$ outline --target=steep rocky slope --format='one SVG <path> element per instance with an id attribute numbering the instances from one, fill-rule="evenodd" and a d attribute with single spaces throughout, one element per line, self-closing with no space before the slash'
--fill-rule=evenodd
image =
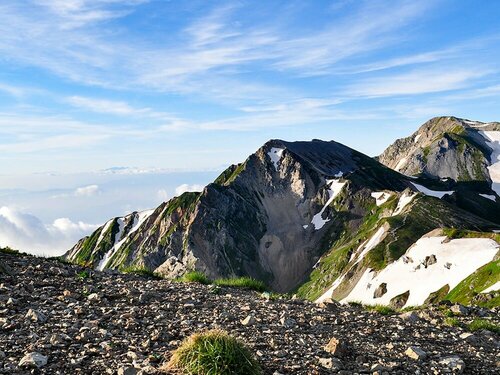
<path id="1" fill-rule="evenodd" d="M 453 227 L 465 229 L 486 230 L 495 228 L 500 221 L 496 214 L 499 204 L 454 184 L 424 180 L 415 180 L 391 170 L 369 157 L 336 142 L 289 142 L 274 140 L 267 143 L 243 163 L 230 167 L 200 193 L 186 193 L 162 204 L 157 209 L 110 220 L 89 237 L 81 240 L 67 255 L 67 259 L 99 269 L 137 267 L 146 268 L 172 278 L 194 269 L 202 271 L 211 278 L 247 275 L 264 281 L 275 291 L 291 291 L 307 280 L 319 258 L 345 245 L 352 251 L 352 243 L 363 240 L 371 231 L 386 225 L 389 234 L 387 248 L 371 256 L 379 267 L 399 258 L 410 245 L 427 232 L 438 227 Z M 477 200 L 482 202 L 482 206 L 476 207 Z"/>
<path id="2" fill-rule="evenodd" d="M 355 306 L 333 304 L 317 305 L 304 300 L 270 299 L 251 291 L 194 284 L 183 284 L 131 275 L 95 271 L 46 259 L 0 253 L 0 260 L 16 273 L 12 276 L 2 276 L 0 286 L 0 374 L 159 374 L 162 366 L 184 338 L 202 329 L 222 328 L 247 343 L 263 368 L 265 374 L 350 374 L 359 373 L 382 374 L 494 374 L 499 372 L 500 336 L 489 330 L 470 331 L 488 325 L 492 329 L 500 324 L 498 310 L 457 306 L 430 307 L 413 312 L 384 315 Z M 338 340 L 338 347 L 325 348 L 332 339 Z M 39 368 L 31 364 L 30 359 L 37 359 Z"/>
<path id="3" fill-rule="evenodd" d="M 421 175 L 433 178 L 451 179 L 462 182 L 484 182 L 490 189 L 491 199 L 497 199 L 500 192 L 500 181 L 499 164 L 500 146 L 500 122 L 485 123 L 452 117 L 436 117 L 423 124 L 417 131 L 408 137 L 397 140 L 382 153 L 378 159 L 381 163 L 406 175 Z"/>

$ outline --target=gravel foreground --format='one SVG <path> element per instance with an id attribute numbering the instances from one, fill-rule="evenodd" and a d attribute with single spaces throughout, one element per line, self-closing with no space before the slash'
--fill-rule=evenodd
<path id="1" fill-rule="evenodd" d="M 454 374 L 498 374 L 500 370 L 500 336 L 484 329 L 472 333 L 459 326 L 450 327 L 444 324 L 446 317 L 443 311 L 455 311 L 455 324 L 465 324 L 479 318 L 500 324 L 499 310 L 453 306 L 449 308 L 431 307 L 402 314 L 385 315 L 356 306 L 341 306 L 335 303 L 318 306 L 308 301 L 289 299 L 270 299 L 256 292 L 239 289 L 177 283 L 134 275 L 97 272 L 47 259 L 0 253 L 0 261 L 8 265 L 15 275 L 0 275 L 0 374 L 159 374 L 163 365 L 183 339 L 197 331 L 214 328 L 224 329 L 247 344 L 267 374 Z"/>

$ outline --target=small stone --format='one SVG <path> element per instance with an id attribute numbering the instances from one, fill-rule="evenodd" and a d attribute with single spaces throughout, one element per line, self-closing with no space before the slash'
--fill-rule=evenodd
<path id="1" fill-rule="evenodd" d="M 48 357 L 41 354 L 37 352 L 33 352 L 25 355 L 20 361 L 18 365 L 20 367 L 33 367 L 40 368 L 46 365 L 48 361 Z"/>
<path id="2" fill-rule="evenodd" d="M 344 355 L 348 352 L 348 348 L 347 345 L 338 339 L 334 337 L 330 339 L 330 340 L 324 349 L 327 352 L 332 354 L 332 355 L 340 357 Z"/>
<path id="3" fill-rule="evenodd" d="M 451 312 L 458 315 L 467 315 L 469 314 L 469 310 L 466 307 L 459 304 L 454 304 L 450 309 Z"/>
<path id="4" fill-rule="evenodd" d="M 461 373 L 463 372 L 465 368 L 465 364 L 463 360 L 459 357 L 455 355 L 446 357 L 440 359 L 439 363 L 445 365 L 453 371 L 457 373 Z"/>
<path id="5" fill-rule="evenodd" d="M 387 370 L 387 368 L 381 364 L 379 363 L 375 364 L 371 366 L 371 371 L 374 372 L 379 371 L 383 371 Z"/>
<path id="6" fill-rule="evenodd" d="M 287 328 L 292 328 L 296 326 L 296 322 L 295 319 L 291 318 L 282 317 L 280 320 L 281 325 L 285 326 Z"/>
<path id="7" fill-rule="evenodd" d="M 42 313 L 36 310 L 31 309 L 30 308 L 25 316 L 28 319 L 34 322 L 44 323 L 47 321 L 47 317 Z"/>
<path id="8" fill-rule="evenodd" d="M 128 367 L 120 367 L 117 372 L 118 374 L 119 375 L 135 375 L 138 373 L 138 369 L 135 368 L 130 366 L 126 366 Z"/>
<path id="9" fill-rule="evenodd" d="M 327 369 L 339 370 L 342 369 L 342 364 L 340 360 L 336 358 L 319 358 L 319 362 L 321 366 Z"/>
<path id="10" fill-rule="evenodd" d="M 254 325 L 256 321 L 253 315 L 249 314 L 246 318 L 241 321 L 241 324 L 244 326 L 249 326 Z"/>
<path id="11" fill-rule="evenodd" d="M 419 347 L 417 346 L 410 346 L 405 352 L 406 355 L 411 358 L 417 360 L 422 360 L 426 358 L 427 357 L 427 353 Z"/>
<path id="12" fill-rule="evenodd" d="M 319 362 L 321 366 L 327 369 L 332 369 L 333 365 L 333 363 L 332 358 L 319 358 Z"/>
<path id="13" fill-rule="evenodd" d="M 88 295 L 87 300 L 91 302 L 98 302 L 100 301 L 100 297 L 99 294 L 95 293 L 92 293 Z"/>
<path id="14" fill-rule="evenodd" d="M 410 312 L 406 312 L 399 315 L 399 317 L 403 320 L 413 323 L 418 321 L 419 319 L 418 315 L 415 312 L 411 311 Z"/>

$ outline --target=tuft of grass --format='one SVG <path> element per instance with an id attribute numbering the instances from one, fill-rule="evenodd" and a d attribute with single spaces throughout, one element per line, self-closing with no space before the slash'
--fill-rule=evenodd
<path id="1" fill-rule="evenodd" d="M 444 320 L 444 324 L 451 327 L 459 326 L 460 324 L 460 320 L 454 317 L 446 317 Z"/>
<path id="2" fill-rule="evenodd" d="M 152 271 L 144 267 L 132 266 L 128 266 L 130 267 L 124 267 L 119 270 L 123 273 L 140 275 L 141 276 L 148 277 L 156 279 L 162 279 L 162 278 L 159 274 Z"/>
<path id="3" fill-rule="evenodd" d="M 84 270 L 78 273 L 77 274 L 78 277 L 83 280 L 89 278 L 90 276 L 90 272 L 88 270 Z"/>
<path id="4" fill-rule="evenodd" d="M 242 342 L 230 336 L 227 332 L 220 330 L 211 330 L 193 334 L 187 338 L 173 353 L 172 357 L 166 366 L 165 370 L 180 370 L 183 374 L 202 375 L 261 375 L 262 371 L 260 366 L 251 353 Z"/>
<path id="5" fill-rule="evenodd" d="M 259 292 L 263 292 L 267 290 L 267 288 L 264 282 L 248 277 L 239 277 L 241 278 L 236 278 L 218 279 L 214 281 L 214 284 L 218 286 L 222 286 L 235 287 L 244 288 L 252 290 Z"/>
<path id="6" fill-rule="evenodd" d="M 199 271 L 192 271 L 185 274 L 181 277 L 175 280 L 175 281 L 179 282 L 190 283 L 198 283 L 206 285 L 211 284 L 211 282 L 206 275 Z"/>
<path id="7" fill-rule="evenodd" d="M 468 329 L 473 332 L 484 329 L 495 333 L 500 334 L 500 325 L 495 324 L 487 320 L 483 319 L 475 319 L 472 322 L 467 325 Z"/>
<path id="8" fill-rule="evenodd" d="M 384 305 L 376 304 L 378 305 L 366 305 L 362 306 L 367 310 L 370 311 L 374 311 L 379 313 L 383 315 L 390 315 L 395 313 L 395 310 L 388 306 Z"/>

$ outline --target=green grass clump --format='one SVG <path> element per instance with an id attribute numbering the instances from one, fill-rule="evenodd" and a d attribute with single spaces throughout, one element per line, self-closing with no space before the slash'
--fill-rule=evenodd
<path id="1" fill-rule="evenodd" d="M 499 334 L 500 332 L 500 326 L 489 321 L 484 319 L 476 319 L 467 325 L 468 329 L 473 332 L 484 329 Z"/>
<path id="2" fill-rule="evenodd" d="M 206 275 L 201 272 L 197 271 L 192 271 L 185 274 L 181 277 L 175 280 L 178 282 L 193 283 L 198 283 L 206 285 L 211 284 L 211 282 Z"/>
<path id="3" fill-rule="evenodd" d="M 459 319 L 452 317 L 446 317 L 444 320 L 444 324 L 451 327 L 459 326 L 460 324 L 460 323 Z"/>
<path id="4" fill-rule="evenodd" d="M 124 267 L 119 270 L 123 273 L 141 275 L 139 276 L 149 277 L 157 279 L 161 279 L 162 278 L 159 274 L 152 271 L 144 267 L 132 266 L 128 266 L 130 267 Z"/>
<path id="5" fill-rule="evenodd" d="M 379 313 L 383 315 L 390 315 L 395 313 L 395 310 L 388 306 L 384 305 L 376 304 L 378 305 L 364 305 L 364 308 L 369 311 L 374 311 Z"/>
<path id="6" fill-rule="evenodd" d="M 202 375 L 261 375 L 262 371 L 259 365 L 245 345 L 222 330 L 212 330 L 194 334 L 187 338 L 174 352 L 172 357 L 168 363 L 165 370 L 180 370 L 183 374 Z"/>
<path id="7" fill-rule="evenodd" d="M 267 288 L 264 282 L 248 277 L 239 277 L 241 278 L 236 278 L 218 279 L 214 281 L 214 284 L 220 286 L 236 287 L 250 289 L 259 292 L 263 292 L 267 290 Z"/>
<path id="8" fill-rule="evenodd" d="M 83 280 L 84 279 L 86 279 L 90 277 L 90 272 L 88 270 L 84 270 L 78 273 L 77 274 L 78 277 Z"/>

